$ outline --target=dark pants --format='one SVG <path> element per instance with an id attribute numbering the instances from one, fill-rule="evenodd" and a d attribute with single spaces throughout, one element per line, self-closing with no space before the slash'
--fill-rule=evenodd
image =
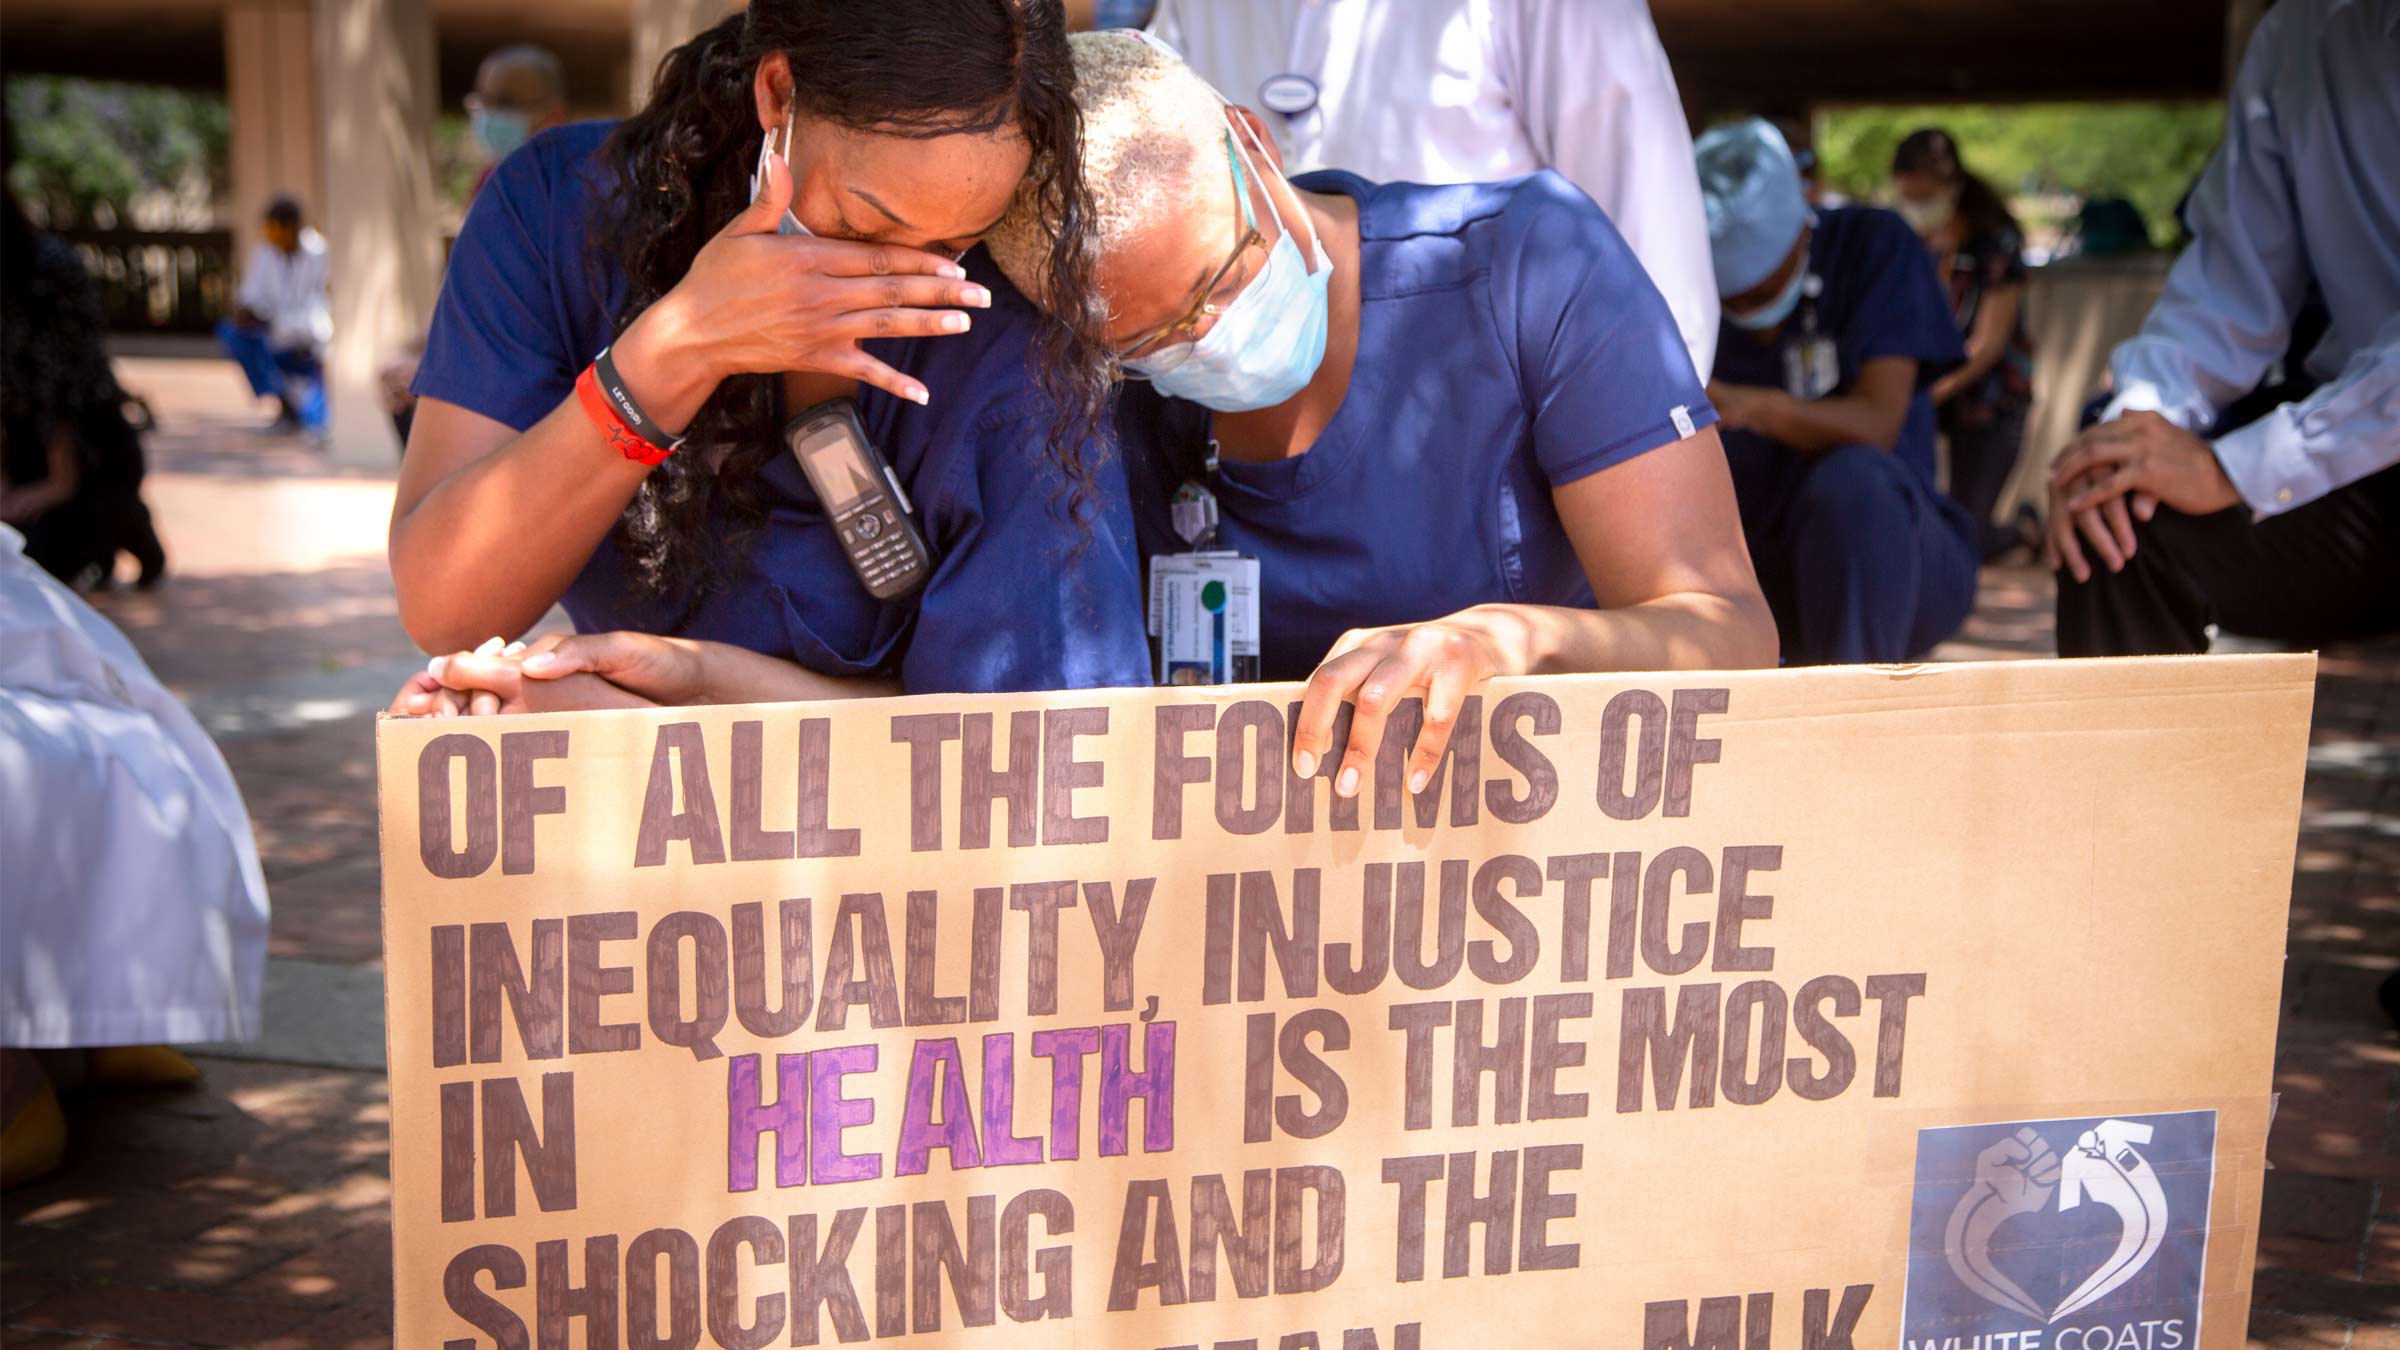
<path id="1" fill-rule="evenodd" d="M 1956 631 L 1974 605 L 1978 562 L 1966 514 L 1919 473 L 1889 453 L 1864 445 L 1849 445 L 1808 457 L 1747 431 L 1724 434 L 1748 547 L 1779 630 L 1785 664 L 1896 662 L 1919 655 Z"/>
<path id="2" fill-rule="evenodd" d="M 1992 515 L 2021 454 L 2028 410 L 2024 404 L 1999 408 L 1982 424 L 1945 428 L 1950 448 L 1949 463 L 1950 495 L 1960 504 L 1976 529 L 1980 556 L 1987 562 L 2025 543 L 2014 524 L 1994 524 Z"/>
<path id="3" fill-rule="evenodd" d="M 80 477 L 75 496 L 23 526 L 26 556 L 71 585 L 94 581 L 106 585 L 120 552 L 130 552 L 139 564 L 145 586 L 163 574 L 166 559 L 149 511 L 140 494 L 146 463 L 140 437 L 116 401 L 103 401 L 86 407 L 74 420 Z M 11 424 L 11 437 L 31 432 L 30 424 Z"/>
<path id="4" fill-rule="evenodd" d="M 2086 584 L 2059 573 L 2057 640 L 2061 656 L 2087 656 L 2200 653 L 2207 650 L 2210 623 L 2247 636 L 2310 644 L 2400 629 L 2400 467 L 2393 467 L 2264 521 L 2253 521 L 2246 506 L 2195 518 L 2161 506 L 2151 522 L 2135 524 L 2136 552 L 2122 572 L 2111 573 L 2084 547 L 2095 574 Z"/>

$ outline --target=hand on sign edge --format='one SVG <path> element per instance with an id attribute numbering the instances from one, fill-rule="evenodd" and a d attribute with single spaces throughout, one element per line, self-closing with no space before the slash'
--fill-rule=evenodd
<path id="1" fill-rule="evenodd" d="M 1411 793 L 1422 791 L 1441 761 L 1465 699 L 1493 675 L 1521 673 L 1524 662 L 1507 654 L 1522 646 L 1505 631 L 1512 622 L 1499 610 L 1471 609 L 1431 622 L 1357 630 L 1344 634 L 1309 680 L 1294 728 L 1292 770 L 1302 778 L 1315 777 L 1330 750 L 1333 728 L 1343 703 L 1354 707 L 1341 765 L 1334 778 L 1337 796 L 1356 797 L 1380 752 L 1387 720 L 1400 703 L 1413 694 L 1423 698 L 1423 716 L 1404 779 Z"/>

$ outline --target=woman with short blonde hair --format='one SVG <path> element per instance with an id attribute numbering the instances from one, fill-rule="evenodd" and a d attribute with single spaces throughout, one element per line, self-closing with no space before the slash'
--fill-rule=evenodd
<path id="1" fill-rule="evenodd" d="M 1145 555 L 1185 548 L 1171 526 L 1170 498 L 1212 494 L 1219 510 L 1215 544 L 1257 558 L 1264 676 L 1311 680 L 1295 736 L 1294 771 L 1334 776 L 1337 793 L 1354 795 L 1380 746 L 1385 719 L 1404 697 L 1424 696 L 1423 728 L 1408 764 L 1412 790 L 1431 775 L 1466 697 L 1489 676 L 1541 672 L 1772 665 L 1775 631 L 1749 563 L 1713 414 L 1665 302 L 1601 210 L 1556 173 L 1449 187 L 1373 183 L 1334 170 L 1287 180 L 1257 114 L 1226 103 L 1169 50 L 1134 33 L 1092 33 L 1073 38 L 1096 284 L 1109 309 L 1104 339 L 1128 380 L 1119 415 Z M 1028 194 L 986 239 L 997 263 L 1030 296 L 1046 295 L 1051 255 L 1039 205 Z M 1336 713 L 1355 704 L 1352 735 L 1337 762 L 1330 756 Z"/>

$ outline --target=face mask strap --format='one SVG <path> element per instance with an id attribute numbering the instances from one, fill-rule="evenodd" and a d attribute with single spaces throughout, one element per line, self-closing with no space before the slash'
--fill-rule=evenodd
<path id="1" fill-rule="evenodd" d="M 761 146 L 751 182 L 750 196 L 753 202 L 763 190 L 769 155 L 775 148 L 774 131 L 770 129 L 763 133 Z M 797 95 L 788 104 L 781 152 L 788 163 L 789 152 L 796 132 Z"/>
<path id="2" fill-rule="evenodd" d="M 1290 180 L 1277 173 L 1272 180 L 1253 162 L 1250 170 L 1257 177 L 1268 200 L 1270 211 L 1280 231 L 1288 238 L 1291 233 L 1289 224 L 1283 217 L 1274 193 L 1268 185 L 1273 181 L 1281 181 L 1288 189 Z M 1329 266 L 1330 260 L 1316 231 L 1313 220 L 1302 206 L 1299 213 L 1307 225 L 1311 248 L 1315 255 L 1310 274 Z M 1235 126 L 1228 125 L 1227 138 L 1235 156 L 1237 172 L 1251 156 Z M 1242 198 L 1247 207 L 1248 195 L 1246 189 Z M 1220 96 L 1220 106 L 1231 107 Z"/>
<path id="3" fill-rule="evenodd" d="M 1255 228 L 1255 214 L 1248 185 L 1249 179 L 1245 173 L 1243 159 L 1235 147 L 1233 133 L 1229 126 L 1225 135 L 1243 227 L 1247 231 Z M 1279 229 L 1282 224 L 1278 215 Z"/>

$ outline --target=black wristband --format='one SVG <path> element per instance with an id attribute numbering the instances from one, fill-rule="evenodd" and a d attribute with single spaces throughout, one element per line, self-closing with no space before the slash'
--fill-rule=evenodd
<path id="1" fill-rule="evenodd" d="M 652 446 L 670 454 L 681 448 L 686 438 L 681 435 L 667 435 L 660 430 L 655 421 L 639 405 L 625 385 L 614 363 L 611 350 L 604 348 L 594 359 L 592 365 L 598 387 L 624 424 Z"/>

